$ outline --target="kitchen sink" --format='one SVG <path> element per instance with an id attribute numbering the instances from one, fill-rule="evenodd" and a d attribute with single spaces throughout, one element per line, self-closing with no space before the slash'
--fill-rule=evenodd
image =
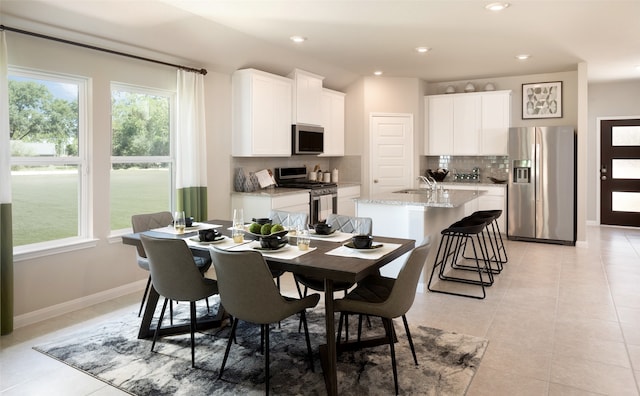
<path id="1" fill-rule="evenodd" d="M 427 189 L 403 189 L 405 190 L 394 191 L 393 193 L 412 194 L 429 194 L 431 191 Z"/>

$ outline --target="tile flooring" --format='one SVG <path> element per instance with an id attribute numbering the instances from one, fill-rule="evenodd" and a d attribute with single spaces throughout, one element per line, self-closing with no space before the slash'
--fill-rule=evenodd
<path id="1" fill-rule="evenodd" d="M 419 293 L 408 316 L 411 325 L 423 324 L 434 327 L 488 338 L 490 342 L 479 369 L 468 391 L 468 395 L 640 395 L 640 230 L 634 229 L 588 226 L 587 248 L 582 248 L 523 242 L 506 242 L 510 261 L 491 287 L 485 301 L 433 293 Z M 11 335 L 0 337 L 0 390 L 2 395 L 118 395 L 123 393 L 91 377 L 32 350 L 31 346 L 94 322 L 104 321 L 125 307 L 138 302 L 141 295 L 136 293 L 16 330 Z M 295 292 L 291 277 L 286 277 L 282 287 L 289 294 Z"/>

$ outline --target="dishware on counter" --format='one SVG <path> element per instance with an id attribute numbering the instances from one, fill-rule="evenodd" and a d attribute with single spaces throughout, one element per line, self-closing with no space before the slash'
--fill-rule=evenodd
<path id="1" fill-rule="evenodd" d="M 456 90 L 454 86 L 453 85 L 449 85 L 446 89 L 445 93 L 448 94 L 456 93 Z"/>
<path id="2" fill-rule="evenodd" d="M 475 90 L 475 86 L 470 82 L 464 87 L 465 92 L 474 92 Z"/>
<path id="3" fill-rule="evenodd" d="M 449 172 L 447 169 L 439 168 L 438 169 L 434 171 L 430 169 L 427 169 L 427 175 L 433 177 L 436 181 L 437 182 L 442 182 L 448 174 Z"/>
<path id="4" fill-rule="evenodd" d="M 243 209 L 233 209 L 232 232 L 232 238 L 235 243 L 242 243 L 244 240 L 244 224 Z"/>
<path id="5" fill-rule="evenodd" d="M 496 89 L 494 85 L 495 84 L 488 82 L 484 87 L 484 91 L 494 91 Z"/>
<path id="6" fill-rule="evenodd" d="M 323 182 L 328 183 L 332 182 L 331 181 L 331 173 L 327 171 L 323 173 Z"/>
<path id="7" fill-rule="evenodd" d="M 180 234 L 184 233 L 186 225 L 185 215 L 184 211 L 175 211 L 174 214 L 173 218 L 174 218 L 173 224 L 174 226 L 174 230 L 179 234 Z"/>
<path id="8" fill-rule="evenodd" d="M 337 168 L 336 168 L 334 169 L 333 169 L 331 177 L 331 182 L 336 183 L 338 183 L 339 177 L 339 172 Z"/>
<path id="9" fill-rule="evenodd" d="M 505 184 L 507 180 L 505 179 L 499 179 L 492 177 L 486 177 L 495 184 Z"/>
<path id="10" fill-rule="evenodd" d="M 252 218 L 252 221 L 258 224 L 262 225 L 266 224 L 271 223 L 271 219 L 269 218 Z"/>

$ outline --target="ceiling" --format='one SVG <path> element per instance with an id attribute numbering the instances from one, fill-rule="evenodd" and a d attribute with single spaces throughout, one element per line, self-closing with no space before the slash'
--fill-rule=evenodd
<path id="1" fill-rule="evenodd" d="M 204 67 L 213 71 L 230 72 L 239 68 L 252 67 L 284 75 L 297 67 L 325 76 L 325 85 L 335 89 L 342 89 L 361 76 L 368 76 L 381 69 L 386 77 L 416 77 L 429 82 L 457 81 L 577 70 L 578 63 L 586 62 L 589 82 L 598 82 L 640 79 L 640 19 L 640 0 L 615 0 L 593 1 L 571 0 L 511 0 L 508 9 L 497 13 L 483 7 L 492 1 L 472 0 L 226 0 L 0 0 L 0 22 L 8 26 L 74 39 L 79 36 L 83 42 L 125 47 L 138 51 L 150 50 L 194 67 Z M 288 40 L 293 35 L 305 36 L 309 39 L 300 45 Z M 422 55 L 413 49 L 418 46 L 429 46 L 432 50 Z M 517 60 L 515 56 L 522 53 L 532 55 L 528 61 Z"/>

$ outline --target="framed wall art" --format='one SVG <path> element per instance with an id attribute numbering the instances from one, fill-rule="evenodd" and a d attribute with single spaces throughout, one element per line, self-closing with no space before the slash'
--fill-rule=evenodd
<path id="1" fill-rule="evenodd" d="M 549 82 L 522 84 L 522 119 L 562 118 L 562 81 L 555 82 Z"/>

